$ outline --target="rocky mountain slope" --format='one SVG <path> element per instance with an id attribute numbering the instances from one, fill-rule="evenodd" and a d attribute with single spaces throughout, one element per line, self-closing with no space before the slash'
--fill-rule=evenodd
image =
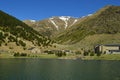
<path id="1" fill-rule="evenodd" d="M 99 35 L 102 34 L 108 34 L 110 35 L 120 33 L 120 6 L 107 6 L 103 8 L 98 11 L 94 14 L 85 18 L 79 22 L 79 24 L 73 26 L 73 27 L 66 31 L 62 33 L 58 36 L 56 37 L 56 41 L 59 43 L 66 43 L 71 44 L 79 42 L 87 37 L 97 34 Z M 108 39 L 108 42 L 113 43 L 111 39 Z M 105 43 L 101 41 L 101 45 L 103 43 Z M 89 41 L 88 39 L 87 41 Z M 96 44 L 98 44 L 97 42 Z M 99 40 L 98 41 L 99 43 Z"/>
<path id="2" fill-rule="evenodd" d="M 39 32 L 45 36 L 51 37 L 56 36 L 56 34 L 60 33 L 68 29 L 72 26 L 76 24 L 77 24 L 77 22 L 81 19 L 77 18 L 76 18 L 68 16 L 61 16 L 59 17 L 55 16 L 57 17 L 52 17 L 47 19 L 38 21 L 32 20 L 25 20 L 24 22 Z"/>
<path id="3" fill-rule="evenodd" d="M 15 51 L 19 51 L 20 48 L 20 51 L 27 50 L 28 48 L 38 46 L 39 48 L 42 47 L 48 46 L 52 44 L 51 40 L 47 38 L 46 38 L 32 28 L 27 25 L 21 21 L 10 15 L 2 11 L 0 11 L 0 50 Z"/>
<path id="4" fill-rule="evenodd" d="M 81 48 L 94 48 L 92 47 L 98 44 L 118 44 L 120 43 L 119 39 L 120 39 L 120 6 L 113 6 L 109 5 L 104 7 L 93 14 L 91 14 L 87 16 L 80 18 L 75 18 L 67 16 L 55 17 L 54 17 L 39 21 L 29 20 L 23 21 L 26 23 L 31 26 L 36 30 L 44 35 L 49 37 L 56 41 L 57 43 L 61 44 L 65 44 L 69 45 L 70 49 L 76 48 L 74 49 Z"/>

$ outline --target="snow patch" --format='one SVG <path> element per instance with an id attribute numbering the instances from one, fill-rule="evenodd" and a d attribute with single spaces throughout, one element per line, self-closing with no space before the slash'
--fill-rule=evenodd
<path id="1" fill-rule="evenodd" d="M 67 21 L 72 17 L 68 16 L 62 16 L 58 18 L 62 20 L 64 21 Z"/>
<path id="2" fill-rule="evenodd" d="M 94 14 L 89 14 L 85 16 L 80 17 L 83 18 L 84 18 L 88 16 L 92 16 Z"/>
<path id="3" fill-rule="evenodd" d="M 36 22 L 36 20 L 29 20 L 32 22 Z"/>
<path id="4" fill-rule="evenodd" d="M 87 16 L 85 16 L 80 17 L 83 18 Z"/>
<path id="5" fill-rule="evenodd" d="M 89 14 L 86 16 L 92 16 L 94 14 Z"/>
<path id="6" fill-rule="evenodd" d="M 58 18 L 62 20 L 65 22 L 65 30 L 68 26 L 68 20 L 72 17 L 68 16 L 62 16 Z"/>
<path id="7" fill-rule="evenodd" d="M 75 24 L 78 20 L 76 18 L 71 26 Z"/>
<path id="8" fill-rule="evenodd" d="M 49 20 L 55 19 L 53 17 L 48 19 L 51 19 Z"/>
<path id="9" fill-rule="evenodd" d="M 55 18 L 51 18 L 49 19 L 51 22 L 57 29 L 58 31 L 59 28 L 53 20 Z"/>

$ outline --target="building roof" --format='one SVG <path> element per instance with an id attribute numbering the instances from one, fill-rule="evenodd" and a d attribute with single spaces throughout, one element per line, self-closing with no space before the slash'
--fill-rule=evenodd
<path id="1" fill-rule="evenodd" d="M 120 44 L 106 44 L 103 46 L 120 46 Z"/>

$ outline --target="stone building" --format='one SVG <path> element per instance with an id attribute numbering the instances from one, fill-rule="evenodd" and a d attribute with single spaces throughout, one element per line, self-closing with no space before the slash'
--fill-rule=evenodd
<path id="1" fill-rule="evenodd" d="M 95 48 L 95 53 L 100 53 L 113 54 L 120 54 L 120 44 L 107 44 L 105 45 L 99 45 L 95 46 L 95 47 L 94 50 Z"/>

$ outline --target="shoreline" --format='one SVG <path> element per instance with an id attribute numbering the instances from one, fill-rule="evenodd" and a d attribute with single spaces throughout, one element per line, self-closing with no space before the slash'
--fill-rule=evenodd
<path id="1" fill-rule="evenodd" d="M 56 56 L 53 54 L 34 54 L 36 55 L 31 54 L 30 56 L 18 56 L 16 57 L 11 54 L 7 53 L 5 54 L 1 53 L 3 54 L 0 54 L 0 59 L 1 59 L 5 58 L 3 59 L 11 58 L 19 58 L 17 59 L 22 58 L 20 59 L 24 58 L 23 59 L 28 58 L 32 58 L 36 59 L 34 58 L 41 59 L 57 59 L 70 60 L 120 60 L 120 54 L 106 54 L 99 56 L 95 56 L 97 55 L 93 56 L 85 56 L 77 55 L 73 55 L 67 56 L 69 55 L 61 57 Z"/>

